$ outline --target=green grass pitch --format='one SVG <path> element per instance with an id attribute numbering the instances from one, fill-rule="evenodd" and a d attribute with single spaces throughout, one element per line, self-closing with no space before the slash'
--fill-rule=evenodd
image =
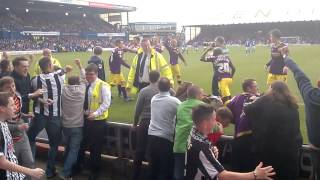
<path id="1" fill-rule="evenodd" d="M 241 92 L 241 81 L 247 78 L 253 78 L 257 80 L 261 92 L 266 91 L 267 89 L 266 80 L 267 74 L 263 67 L 270 58 L 270 48 L 268 47 L 258 46 L 255 53 L 250 55 L 246 56 L 244 47 L 229 47 L 231 58 L 236 68 L 236 72 L 231 89 L 231 93 L 235 95 Z M 189 50 L 189 53 L 183 53 L 188 63 L 188 67 L 181 64 L 182 74 L 182 79 L 186 81 L 190 81 L 197 85 L 201 86 L 209 94 L 211 90 L 212 67 L 211 63 L 204 63 L 199 61 L 202 50 L 197 51 Z M 319 55 L 320 45 L 306 45 L 302 46 L 298 45 L 296 46 L 292 45 L 290 48 L 290 55 L 305 72 L 310 78 L 314 85 L 320 77 L 320 73 L 319 69 L 320 65 L 320 53 Z M 124 123 L 132 123 L 135 103 L 135 101 L 129 102 L 125 102 L 117 96 L 116 88 L 112 90 L 113 97 L 112 106 L 111 104 L 109 121 L 112 121 Z M 74 64 L 74 59 L 79 58 L 85 66 L 92 53 L 88 52 L 70 52 L 68 53 L 56 53 L 52 55 L 56 58 L 59 59 L 62 65 L 71 64 L 74 68 L 72 74 L 78 74 L 78 71 Z M 290 71 L 288 84 L 291 90 L 299 100 L 300 121 L 301 131 L 304 138 L 304 142 L 307 142 L 304 112 L 304 106 L 299 93 L 295 82 Z M 107 61 L 111 52 L 104 52 L 102 56 L 105 64 L 105 69 L 108 75 L 108 65 Z M 130 64 L 134 55 L 130 53 L 126 53 L 124 59 Z M 31 67 L 30 73 L 33 75 L 34 73 L 33 69 L 37 59 L 39 59 L 40 55 L 36 55 Z M 226 134 L 232 135 L 233 127 L 228 127 L 225 131 Z M 129 70 L 123 67 L 122 70 L 126 78 L 128 71 Z M 168 61 L 168 54 L 166 51 L 164 55 Z"/>

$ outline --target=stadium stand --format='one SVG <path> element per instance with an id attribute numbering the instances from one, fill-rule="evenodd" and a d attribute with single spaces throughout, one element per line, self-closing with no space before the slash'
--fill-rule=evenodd
<path id="1" fill-rule="evenodd" d="M 247 38 L 256 38 L 257 42 L 264 43 L 266 42 L 266 35 L 272 27 L 276 27 L 283 32 L 284 32 L 283 36 L 300 36 L 300 43 L 320 43 L 320 36 L 319 38 L 320 31 L 320 21 L 301 21 L 299 22 L 283 22 L 265 23 L 243 24 L 218 25 L 212 25 L 194 26 L 197 27 L 201 27 L 201 30 L 198 36 L 188 43 L 191 44 L 194 42 L 199 42 L 212 41 L 217 36 L 221 35 L 225 37 L 226 41 L 230 44 L 238 44 L 241 43 L 242 45 Z"/>
<path id="2" fill-rule="evenodd" d="M 116 25 L 111 25 L 111 19 L 102 18 L 101 15 L 108 15 L 108 13 L 114 13 L 135 11 L 135 7 L 116 5 L 101 3 L 96 4 L 88 1 L 84 1 L 80 3 L 77 1 L 71 1 L 67 4 L 63 1 L 44 1 L 38 0 L 28 1 L 19 1 L 15 0 L 11 1 L 4 0 L 0 5 L 0 49 L 7 51 L 15 51 L 40 50 L 44 48 L 48 48 L 54 51 L 64 52 L 65 51 L 86 51 L 95 46 L 100 46 L 104 48 L 110 47 L 110 40 L 115 36 L 124 38 L 126 33 L 121 33 Z"/>
<path id="3" fill-rule="evenodd" d="M 105 32 L 115 32 L 114 26 L 106 22 L 101 19 L 96 15 L 85 15 L 85 17 L 81 14 L 71 14 L 67 16 L 64 14 L 56 13 L 30 12 L 26 14 L 25 12 L 4 11 L 0 12 L 1 16 L 0 20 L 1 28 L 2 30 L 17 31 L 47 31 L 70 32 Z"/>

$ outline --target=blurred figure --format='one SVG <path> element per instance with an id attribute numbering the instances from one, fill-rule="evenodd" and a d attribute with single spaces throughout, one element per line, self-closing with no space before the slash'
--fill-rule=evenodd
<path id="1" fill-rule="evenodd" d="M 258 160 L 263 162 L 267 165 L 272 165 L 277 173 L 274 179 L 285 180 L 295 180 L 298 175 L 299 159 L 300 149 L 302 145 L 302 138 L 300 130 L 300 124 L 297 100 L 296 99 L 289 90 L 287 85 L 282 81 L 274 81 L 271 85 L 267 93 L 252 103 L 245 106 L 244 111 L 247 117 L 251 119 L 253 140 L 254 149 Z"/>
<path id="2" fill-rule="evenodd" d="M 90 153 L 89 166 L 90 174 L 89 179 L 95 180 L 99 178 L 101 170 L 101 155 L 104 142 L 104 138 L 106 126 L 106 122 L 109 116 L 109 110 L 111 103 L 111 94 L 110 85 L 104 81 L 98 78 L 99 68 L 95 64 L 91 63 L 85 69 L 85 75 L 87 83 L 84 100 L 84 110 L 85 114 L 84 131 L 83 139 L 79 153 L 77 165 L 80 166 L 83 164 L 85 156 L 85 150 L 89 149 Z"/>
<path id="3" fill-rule="evenodd" d="M 237 95 L 231 99 L 227 106 L 232 112 L 234 119 L 230 122 L 235 125 L 234 132 L 234 138 L 232 144 L 232 163 L 231 161 L 232 170 L 242 172 L 246 172 L 250 170 L 255 167 L 256 163 L 253 152 L 253 141 L 251 124 L 251 120 L 245 115 L 243 110 L 246 105 L 251 103 L 259 97 L 258 86 L 257 82 L 253 79 L 247 79 L 243 81 L 242 86 L 243 93 Z M 253 122 L 256 119 L 252 119 Z"/>
<path id="4" fill-rule="evenodd" d="M 165 77 L 169 79 L 172 87 L 174 83 L 171 70 L 167 64 L 167 63 L 163 56 L 152 48 L 149 39 L 144 38 L 141 43 L 142 51 L 137 54 L 134 58 L 132 62 L 128 76 L 127 83 L 126 87 L 129 92 L 132 90 L 134 92 L 138 90 L 139 91 L 143 88 L 149 85 L 149 81 L 148 77 L 150 72 L 155 70 L 159 72 L 161 77 Z M 133 90 L 134 87 L 135 90 Z"/>
<path id="5" fill-rule="evenodd" d="M 175 39 L 171 39 L 170 42 L 165 44 L 166 49 L 169 51 L 170 59 L 170 65 L 173 77 L 175 81 L 177 81 L 178 84 L 181 84 L 181 73 L 179 63 L 178 61 L 180 57 L 181 61 L 182 60 L 185 65 L 187 65 L 186 61 L 179 49 L 178 47 L 177 40 Z"/>
<path id="6" fill-rule="evenodd" d="M 136 135 L 137 139 L 136 150 L 134 154 L 133 167 L 133 173 L 132 180 L 138 180 L 140 175 L 142 161 L 144 160 L 148 139 L 148 129 L 150 124 L 151 114 L 151 101 L 152 97 L 158 93 L 159 91 L 157 83 L 160 77 L 160 75 L 158 71 L 152 71 L 149 73 L 149 77 L 150 85 L 144 88 L 139 92 L 136 104 L 135 111 L 133 127 L 135 128 L 137 136 Z"/>
<path id="7" fill-rule="evenodd" d="M 130 65 L 125 62 L 123 58 L 123 54 L 126 50 L 124 48 L 123 42 L 120 40 L 116 40 L 115 45 L 116 45 L 115 48 L 109 58 L 110 79 L 109 81 L 111 86 L 117 86 L 118 91 L 118 95 L 119 97 L 123 96 L 124 100 L 127 101 L 131 101 L 132 99 L 128 97 L 125 87 L 126 83 L 126 81 L 121 71 L 121 67 L 122 65 L 126 67 L 126 68 L 130 68 Z"/>
<path id="8" fill-rule="evenodd" d="M 225 55 L 224 56 L 224 51 L 222 48 L 218 47 L 212 47 L 208 49 L 213 49 L 213 55 L 206 56 L 206 55 L 209 51 L 210 50 L 205 51 L 202 55 L 200 59 L 200 61 L 206 62 L 210 62 L 213 64 L 214 72 L 214 76 L 212 82 L 212 87 L 214 87 L 216 82 L 214 81 L 218 81 L 219 93 L 221 96 L 224 103 L 230 100 L 231 98 L 230 86 L 231 86 L 236 69 L 235 68 L 229 56 Z M 214 89 L 212 93 L 216 93 Z"/>
<path id="9" fill-rule="evenodd" d="M 151 45 L 157 52 L 162 53 L 164 50 L 162 44 L 161 46 L 160 38 L 156 36 L 155 36 L 153 37 L 152 37 L 151 41 Z"/>
<path id="10" fill-rule="evenodd" d="M 158 83 L 159 93 L 154 96 L 151 100 L 151 118 L 148 133 L 149 172 L 149 176 L 148 180 L 168 180 L 172 179 L 173 175 L 173 164 L 174 162 L 172 148 L 173 148 L 174 134 L 174 127 L 176 122 L 177 107 L 181 102 L 177 98 L 170 96 L 170 80 L 165 77 L 161 77 Z"/>
<path id="11" fill-rule="evenodd" d="M 175 97 L 176 97 L 182 102 L 186 100 L 187 98 L 187 92 L 188 88 L 192 86 L 194 84 L 190 82 L 182 82 L 178 87 L 177 91 L 176 92 Z"/>
<path id="12" fill-rule="evenodd" d="M 76 64 L 80 71 L 81 76 L 72 76 L 68 77 L 68 84 L 63 85 L 61 98 L 62 102 L 62 130 L 65 140 L 65 157 L 63 166 L 63 170 L 59 174 L 61 179 L 66 180 L 71 180 L 73 174 L 72 170 L 77 161 L 78 154 L 82 140 L 83 135 L 84 115 L 84 111 L 83 109 L 84 105 L 86 85 L 84 84 L 85 74 L 79 59 L 77 59 Z"/>
<path id="13" fill-rule="evenodd" d="M 284 59 L 281 53 L 282 48 L 287 48 L 287 45 L 282 42 L 281 43 L 281 38 L 282 34 L 279 29 L 275 29 L 270 32 L 271 48 L 271 60 L 267 63 L 265 67 L 269 74 L 268 73 L 267 81 L 267 85 L 269 86 L 275 81 L 280 80 L 284 82 L 287 82 L 287 69 L 285 66 Z"/>
<path id="14" fill-rule="evenodd" d="M 12 138 L 7 124 L 4 120 L 12 119 L 14 115 L 14 102 L 13 97 L 11 97 L 9 93 L 5 92 L 0 92 L 0 138 L 2 142 L 0 146 L 0 179 L 19 180 L 24 180 L 26 174 L 33 177 L 39 179 L 44 175 L 44 171 L 42 169 L 38 168 L 33 169 L 25 167 L 18 165 L 18 161 L 15 155 L 14 151 Z"/>
<path id="15" fill-rule="evenodd" d="M 191 131 L 190 137 L 188 141 L 188 148 L 185 160 L 186 168 L 186 180 L 192 180 L 215 179 L 229 180 L 260 179 L 266 179 L 271 180 L 270 176 L 274 175 L 273 168 L 269 166 L 262 168 L 263 164 L 261 163 L 257 166 L 253 172 L 242 173 L 238 173 L 230 171 L 225 170 L 224 168 L 217 159 L 218 157 L 218 153 L 217 149 L 213 147 L 211 143 L 207 138 L 208 134 L 210 133 L 217 122 L 216 121 L 214 107 L 206 104 L 202 104 L 192 109 L 192 119 L 194 123 L 194 126 Z"/>
<path id="16" fill-rule="evenodd" d="M 2 52 L 1 61 L 4 60 L 9 60 L 9 56 L 7 52 L 5 51 Z"/>
<path id="17" fill-rule="evenodd" d="M 26 57 L 20 56 L 15 58 L 12 62 L 13 66 L 13 70 L 11 74 L 11 76 L 14 80 L 17 92 L 21 95 L 22 99 L 22 105 L 21 112 L 25 114 L 29 114 L 29 105 L 30 99 L 31 99 L 35 96 L 32 96 L 31 89 L 31 83 L 30 74 L 28 73 L 29 69 L 29 61 Z M 41 90 L 37 90 L 35 95 L 42 95 Z M 29 118 L 22 118 L 27 122 L 29 121 L 27 120 L 31 118 Z"/>
<path id="18" fill-rule="evenodd" d="M 224 129 L 223 128 L 227 126 L 225 125 L 233 120 L 233 115 L 231 111 L 226 107 L 218 107 L 220 108 L 216 108 L 216 120 L 217 122 L 213 128 L 212 132 L 208 134 L 208 140 L 213 144 L 211 145 L 216 145 L 219 140 L 224 133 Z"/>
<path id="19" fill-rule="evenodd" d="M 313 169 L 313 180 L 320 180 L 320 135 L 319 131 L 320 123 L 320 115 L 319 111 L 320 107 L 320 78 L 317 83 L 317 87 L 312 86 L 312 84 L 310 80 L 305 74 L 297 65 L 291 58 L 285 58 L 285 64 L 293 73 L 304 102 L 307 129 L 308 137 L 311 149 L 311 154 Z"/>
<path id="20" fill-rule="evenodd" d="M 91 63 L 95 64 L 98 68 L 98 78 L 104 81 L 106 81 L 105 71 L 104 67 L 104 63 L 101 57 L 103 51 L 102 48 L 103 47 L 97 46 L 95 47 L 94 47 L 93 51 L 94 55 L 89 59 L 88 64 L 92 64 Z"/>
<path id="21" fill-rule="evenodd" d="M 60 64 L 59 60 L 53 57 L 52 54 L 51 50 L 47 48 L 45 48 L 44 50 L 43 48 L 42 57 L 45 57 L 50 58 L 51 62 L 53 65 L 54 66 L 58 68 L 61 68 L 61 64 Z M 41 69 L 38 63 L 37 63 L 36 66 L 35 71 L 36 75 L 39 75 L 41 73 Z M 41 60 L 37 61 L 39 62 Z"/>
<path id="22" fill-rule="evenodd" d="M 1 70 L 0 74 L 0 78 L 4 77 L 5 76 L 10 76 L 10 75 L 12 71 L 12 66 L 10 61 L 8 60 L 2 60 L 0 63 L 0 70 Z"/>
<path id="23" fill-rule="evenodd" d="M 61 99 L 62 87 L 64 83 L 65 78 L 65 74 L 70 72 L 71 68 L 59 69 L 58 71 L 54 71 L 54 66 L 50 57 L 44 57 L 39 60 L 39 65 L 41 69 L 41 73 L 37 76 L 32 79 L 32 90 L 35 91 L 39 89 L 43 89 L 43 94 L 42 98 L 37 98 L 34 105 L 34 111 L 35 117 L 31 122 L 30 127 L 27 133 L 29 138 L 30 144 L 34 159 L 36 154 L 36 138 L 41 131 L 45 128 L 48 135 L 49 143 L 48 159 L 47 163 L 46 174 L 47 178 L 51 178 L 56 176 L 55 160 L 58 153 L 58 146 L 60 145 L 61 135 Z"/>
<path id="24" fill-rule="evenodd" d="M 173 150 L 174 156 L 174 179 L 177 180 L 183 180 L 184 178 L 184 169 L 185 163 L 184 165 L 185 154 L 187 150 L 187 140 L 190 134 L 193 125 L 192 116 L 192 109 L 200 104 L 203 104 L 202 100 L 204 94 L 203 89 L 195 85 L 191 85 L 191 86 L 187 88 L 187 99 L 181 103 L 178 107 L 177 112 L 177 120 L 175 128 L 175 133 Z"/>
<path id="25" fill-rule="evenodd" d="M 7 120 L 7 122 L 11 135 L 13 142 L 16 157 L 17 157 L 20 165 L 26 167 L 30 168 L 34 168 L 35 163 L 34 162 L 28 137 L 26 133 L 29 127 L 29 124 L 25 123 L 24 122 L 22 118 L 25 117 L 30 117 L 30 115 L 29 114 L 25 114 L 21 112 L 22 102 L 21 96 L 16 92 L 16 89 L 14 81 L 12 77 L 7 76 L 0 79 L 0 91 L 9 93 L 12 98 L 13 98 L 14 102 L 14 116 L 10 119 Z M 30 175 L 26 177 L 27 180 L 31 180 L 31 179 Z"/>

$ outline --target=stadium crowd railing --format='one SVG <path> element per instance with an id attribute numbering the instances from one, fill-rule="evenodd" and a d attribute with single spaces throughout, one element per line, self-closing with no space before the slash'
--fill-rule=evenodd
<path id="1" fill-rule="evenodd" d="M 102 154 L 104 155 L 116 157 L 118 159 L 125 159 L 129 161 L 133 158 L 133 154 L 135 149 L 135 132 L 131 124 L 118 123 L 114 122 L 107 122 L 106 125 L 105 143 L 103 147 L 103 151 Z M 299 165 L 300 169 L 300 174 L 299 172 L 300 177 L 310 177 L 313 169 L 312 166 L 310 154 L 310 148 L 308 145 L 305 145 L 301 148 Z M 220 151 L 219 155 L 219 159 L 223 164 L 228 165 L 230 161 L 232 149 L 232 145 L 233 136 L 222 136 L 217 145 L 219 147 Z M 45 131 L 42 131 L 37 138 L 37 141 L 41 143 L 48 143 L 47 137 Z"/>

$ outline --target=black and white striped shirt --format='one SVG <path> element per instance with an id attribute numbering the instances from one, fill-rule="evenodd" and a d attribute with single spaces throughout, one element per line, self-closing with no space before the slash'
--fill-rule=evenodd
<path id="1" fill-rule="evenodd" d="M 200 133 L 193 126 L 188 144 L 188 149 L 186 155 L 185 161 L 186 167 L 186 180 L 216 180 L 219 173 L 224 172 L 224 168 L 215 157 L 211 149 L 211 143 Z"/>
<path id="2" fill-rule="evenodd" d="M 64 77 L 64 72 L 61 68 L 60 70 L 51 73 L 43 74 L 43 73 L 39 75 L 34 77 L 32 80 L 32 88 L 33 90 L 42 89 L 44 90 L 42 98 L 45 100 L 49 99 L 53 100 L 53 104 L 48 106 L 43 104 L 38 101 L 35 101 L 34 108 L 34 113 L 35 113 L 46 116 L 61 116 L 61 99 L 62 87 L 64 83 L 65 75 Z"/>

